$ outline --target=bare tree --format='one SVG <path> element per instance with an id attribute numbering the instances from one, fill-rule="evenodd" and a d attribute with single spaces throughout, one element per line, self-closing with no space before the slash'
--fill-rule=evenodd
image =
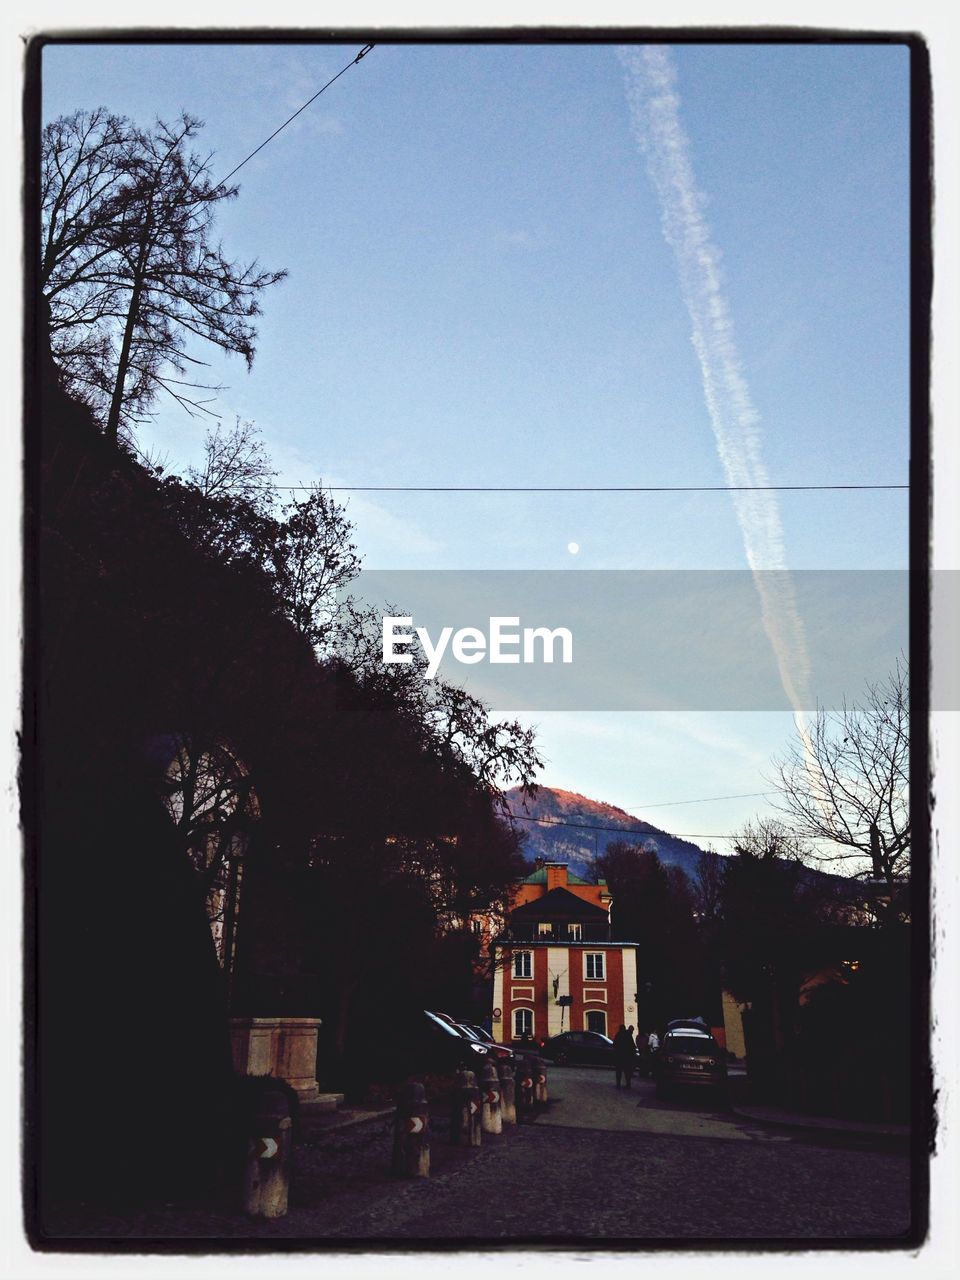
<path id="1" fill-rule="evenodd" d="M 345 587 L 356 577 L 360 567 L 360 558 L 352 538 L 354 528 L 345 511 L 321 485 L 315 485 L 305 495 L 296 497 L 281 508 L 277 533 L 270 549 L 267 567 L 288 618 L 318 651 L 324 651 L 345 605 L 343 594 Z"/>
<path id="2" fill-rule="evenodd" d="M 382 661 L 382 615 L 403 615 L 404 611 L 397 603 L 386 603 L 382 610 L 348 598 L 329 637 L 336 653 L 369 694 L 380 693 L 422 726 L 433 750 L 442 752 L 472 773 L 483 790 L 502 803 L 504 791 L 514 783 L 532 794 L 536 791 L 535 778 L 544 765 L 537 746 L 536 730 L 516 720 L 493 720 L 485 703 L 459 686 L 438 677 L 425 679 L 427 660 L 422 650 L 413 649 L 410 663 L 385 665 Z"/>
<path id="3" fill-rule="evenodd" d="M 814 856 L 818 863 L 845 863 L 850 870 L 885 882 L 892 891 L 910 872 L 908 667 L 902 658 L 888 680 L 867 686 L 867 696 L 860 702 L 843 704 L 837 713 L 819 709 L 812 725 L 792 745 L 785 757 L 775 760 L 776 784 L 780 791 L 780 808 L 796 835 L 833 844 L 833 849 L 820 846 Z"/>
<path id="4" fill-rule="evenodd" d="M 807 839 L 784 822 L 774 818 L 759 818 L 754 821 L 745 823 L 733 838 L 733 849 L 738 856 L 757 862 L 769 862 L 773 860 L 800 865 L 813 856 L 811 846 Z"/>
<path id="5" fill-rule="evenodd" d="M 41 288 L 48 310 L 52 345 L 71 390 L 79 391 L 102 420 L 108 437 L 114 440 L 147 412 L 161 391 L 169 394 L 190 414 L 210 412 L 204 393 L 218 390 L 186 374 L 204 363 L 185 349 L 195 336 L 252 363 L 260 292 L 286 275 L 229 261 L 213 237 L 215 206 L 236 196 L 239 188 L 217 185 L 210 177 L 209 162 L 188 149 L 202 123 L 185 113 L 173 125 L 160 120 L 147 132 L 102 109 L 56 120 L 43 131 Z"/>
<path id="6" fill-rule="evenodd" d="M 116 304 L 117 283 L 114 256 L 114 240 L 118 198 L 126 179 L 126 157 L 136 132 L 129 121 L 100 108 L 58 118 L 43 129 L 41 164 L 41 209 L 43 226 L 40 253 L 40 288 L 50 308 L 50 333 L 63 334 L 72 329 L 90 327 L 112 314 Z"/>
<path id="7" fill-rule="evenodd" d="M 203 462 L 198 466 L 188 468 L 187 478 L 205 499 L 235 499 L 247 504 L 256 511 L 264 513 L 273 505 L 276 494 L 274 482 L 276 475 L 265 449 L 259 428 L 253 422 L 242 420 L 238 417 L 230 430 L 218 425 L 206 433 Z"/>
<path id="8" fill-rule="evenodd" d="M 248 768 L 224 742 L 201 747 L 187 734 L 177 734 L 170 739 L 171 756 L 165 772 L 164 799 L 177 830 L 178 839 L 197 874 L 220 964 L 228 973 L 232 967 L 236 924 L 243 873 L 243 861 L 253 828 L 259 818 L 259 803 Z"/>

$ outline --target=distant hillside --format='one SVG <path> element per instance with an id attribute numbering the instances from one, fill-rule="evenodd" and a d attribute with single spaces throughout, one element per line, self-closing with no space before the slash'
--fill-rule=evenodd
<path id="1" fill-rule="evenodd" d="M 656 851 L 663 864 L 679 866 L 692 877 L 702 850 L 695 844 L 667 833 L 611 804 L 590 799 L 578 793 L 541 786 L 533 799 L 525 798 L 517 787 L 506 794 L 509 811 L 522 821 L 516 823 L 527 835 L 524 853 L 527 858 L 541 857 L 547 860 L 567 862 L 575 873 L 589 878 L 595 857 L 603 852 L 609 843 L 625 840 Z"/>

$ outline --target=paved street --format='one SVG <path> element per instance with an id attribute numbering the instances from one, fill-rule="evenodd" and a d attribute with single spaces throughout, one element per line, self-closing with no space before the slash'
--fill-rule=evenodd
<path id="1" fill-rule="evenodd" d="M 399 1183 L 389 1176 L 390 1134 L 383 1118 L 336 1132 L 308 1135 L 299 1153 L 289 1216 L 276 1222 L 256 1224 L 232 1214 L 155 1212 L 121 1220 L 63 1224 L 68 1233 L 129 1237 L 297 1238 L 305 1240 L 503 1241 L 706 1240 L 894 1240 L 909 1228 L 909 1164 L 905 1152 L 873 1147 L 861 1139 L 776 1131 L 714 1109 L 706 1097 L 660 1104 L 649 1081 L 635 1081 L 632 1090 L 615 1090 L 612 1073 L 596 1068 L 567 1068 L 550 1071 L 551 1106 L 534 1124 L 486 1141 L 478 1152 L 448 1146 L 442 1112 L 434 1121 L 432 1178 Z"/>

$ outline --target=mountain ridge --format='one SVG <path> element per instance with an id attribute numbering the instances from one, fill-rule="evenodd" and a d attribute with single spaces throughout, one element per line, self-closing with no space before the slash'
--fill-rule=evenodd
<path id="1" fill-rule="evenodd" d="M 567 862 L 574 873 L 588 879 L 592 874 L 595 860 L 613 842 L 626 840 L 656 851 L 663 865 L 680 867 L 691 877 L 695 875 L 698 861 L 704 850 L 693 842 L 671 834 L 613 804 L 588 797 L 579 792 L 539 785 L 535 796 L 525 796 L 519 787 L 511 788 L 505 795 L 507 811 L 527 835 L 523 851 L 528 858 L 541 857 L 546 860 Z"/>

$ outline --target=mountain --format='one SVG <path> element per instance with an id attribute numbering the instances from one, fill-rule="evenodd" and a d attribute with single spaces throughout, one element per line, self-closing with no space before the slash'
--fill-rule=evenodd
<path id="1" fill-rule="evenodd" d="M 671 835 L 613 805 L 588 798 L 576 792 L 541 786 L 533 798 L 525 797 L 518 787 L 506 792 L 507 809 L 517 819 L 516 826 L 527 834 L 523 854 L 529 859 L 540 856 L 546 860 L 567 862 L 576 874 L 588 878 L 592 870 L 594 858 L 603 852 L 609 843 L 625 841 L 655 850 L 663 864 L 679 866 L 693 878 L 702 849 L 691 842 Z"/>

